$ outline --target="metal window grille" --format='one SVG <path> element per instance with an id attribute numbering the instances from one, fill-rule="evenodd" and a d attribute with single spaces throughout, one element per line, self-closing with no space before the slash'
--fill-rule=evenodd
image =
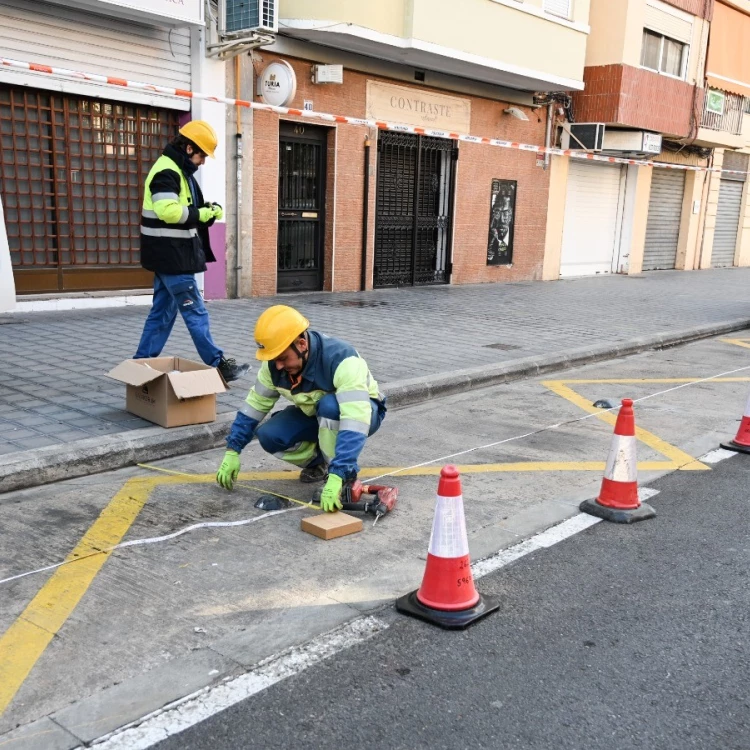
<path id="1" fill-rule="evenodd" d="M 58 289 L 66 288 L 63 278 L 66 272 L 84 268 L 139 268 L 139 225 L 142 185 L 149 170 L 178 126 L 176 112 L 147 107 L 71 97 L 27 88 L 0 86 L 0 192 L 3 202 L 13 268 L 18 273 L 42 269 L 55 269 L 58 273 Z"/>
<path id="2" fill-rule="evenodd" d="M 382 131 L 378 137 L 378 170 L 375 242 L 374 287 L 439 284 L 449 283 L 451 271 L 451 233 L 455 187 L 455 162 L 458 152 L 453 142 L 445 139 L 404 134 L 393 131 Z"/>
<path id="3" fill-rule="evenodd" d="M 740 95 L 725 92 L 723 113 L 708 111 L 709 97 L 707 92 L 704 98 L 704 106 L 701 126 L 710 130 L 730 133 L 734 135 L 742 135 L 743 117 L 748 107 L 748 99 Z"/>

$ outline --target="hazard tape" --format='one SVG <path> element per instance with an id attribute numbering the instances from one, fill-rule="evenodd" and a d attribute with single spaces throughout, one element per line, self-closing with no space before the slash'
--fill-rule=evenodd
<path id="1" fill-rule="evenodd" d="M 43 64 L 26 62 L 0 57 L 0 66 L 95 83 L 182 98 L 199 100 L 292 116 L 332 123 L 354 125 L 426 136 L 445 138 L 461 142 L 488 145 L 505 149 L 531 152 L 541 155 L 565 156 L 578 160 L 651 167 L 685 171 L 723 173 L 747 175 L 747 171 L 672 164 L 651 161 L 605 156 L 572 150 L 541 146 L 480 136 L 465 135 L 445 130 L 430 129 L 394 122 L 352 117 L 272 105 L 227 97 L 215 96 L 189 90 L 166 87 L 147 83 L 130 81 L 122 78 L 71 70 Z"/>

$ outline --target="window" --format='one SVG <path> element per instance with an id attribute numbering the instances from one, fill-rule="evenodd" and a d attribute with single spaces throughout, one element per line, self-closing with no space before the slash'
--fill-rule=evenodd
<path id="1" fill-rule="evenodd" d="M 643 41 L 641 63 L 643 67 L 674 77 L 683 78 L 688 45 L 655 32 L 645 29 L 643 35 Z"/>
<path id="2" fill-rule="evenodd" d="M 557 16 L 567 19 L 570 19 L 571 0 L 544 0 L 543 7 L 545 12 Z"/>

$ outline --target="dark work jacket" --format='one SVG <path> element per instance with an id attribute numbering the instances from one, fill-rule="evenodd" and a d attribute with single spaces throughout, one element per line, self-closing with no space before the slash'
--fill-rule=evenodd
<path id="1" fill-rule="evenodd" d="M 146 181 L 141 222 L 141 265 L 148 270 L 158 273 L 174 275 L 199 273 L 206 270 L 206 263 L 216 260 L 211 248 L 208 229 L 214 222 L 214 218 L 206 223 L 199 222 L 198 209 L 204 205 L 203 195 L 194 177 L 197 167 L 190 160 L 186 153 L 168 145 L 150 172 Z M 166 203 L 178 203 L 183 207 L 183 215 L 178 223 L 168 223 L 158 218 L 154 209 Z"/>

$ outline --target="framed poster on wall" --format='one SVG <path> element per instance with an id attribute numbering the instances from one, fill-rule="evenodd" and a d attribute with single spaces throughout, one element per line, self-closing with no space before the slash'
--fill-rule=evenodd
<path id="1" fill-rule="evenodd" d="M 509 180 L 493 179 L 491 185 L 491 201 L 489 234 L 487 252 L 487 265 L 508 265 L 512 263 L 515 216 L 517 181 Z"/>

